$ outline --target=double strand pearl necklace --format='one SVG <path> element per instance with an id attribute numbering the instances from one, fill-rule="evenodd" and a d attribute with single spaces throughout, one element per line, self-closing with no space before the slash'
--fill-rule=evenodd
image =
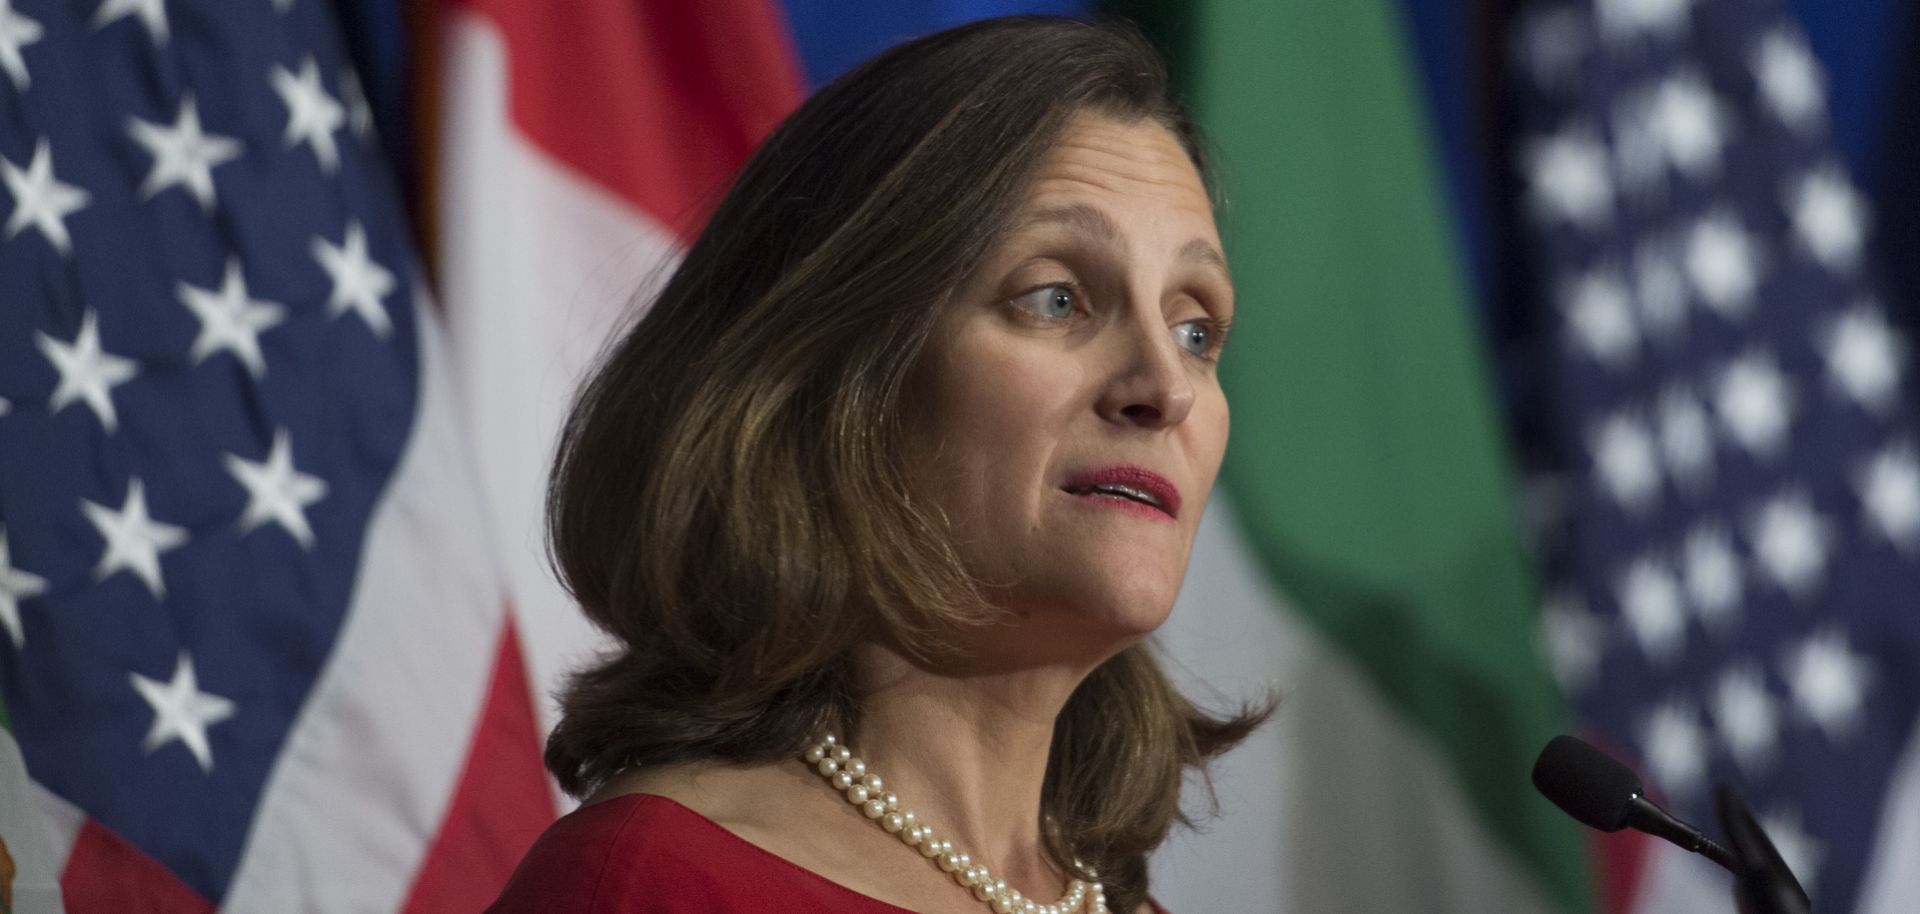
<path id="1" fill-rule="evenodd" d="M 1072 879 L 1063 898 L 1052 904 L 1039 904 L 993 876 L 985 866 L 973 862 L 968 854 L 955 849 L 950 841 L 936 837 L 932 827 L 920 821 L 913 811 L 902 808 L 896 794 L 885 791 L 885 783 L 831 733 L 805 751 L 804 760 L 868 818 L 950 874 L 961 887 L 970 889 L 976 898 L 988 904 L 996 914 L 1109 914 L 1101 884 Z"/>

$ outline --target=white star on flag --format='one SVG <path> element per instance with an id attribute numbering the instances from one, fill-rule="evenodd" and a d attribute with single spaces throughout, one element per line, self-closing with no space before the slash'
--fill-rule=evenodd
<path id="1" fill-rule="evenodd" d="M 1576 595 L 1562 592 L 1549 599 L 1542 611 L 1540 633 L 1543 651 L 1549 660 L 1550 667 L 1562 690 L 1570 694 L 1582 689 L 1590 682 L 1602 656 L 1603 648 L 1599 621 Z"/>
<path id="2" fill-rule="evenodd" d="M 45 592 L 47 585 L 46 579 L 16 568 L 12 563 L 5 527 L 0 524 L 0 627 L 4 627 L 16 649 L 24 647 L 24 634 L 19 613 L 19 601 L 37 596 Z"/>
<path id="3" fill-rule="evenodd" d="M 1668 343 L 1675 342 L 1685 325 L 1687 293 L 1685 281 L 1677 262 L 1677 248 L 1669 238 L 1654 238 L 1641 244 L 1634 256 L 1635 291 L 1648 336 Z"/>
<path id="4" fill-rule="evenodd" d="M 1686 28 L 1691 5 L 1690 0 L 1597 0 L 1596 12 L 1603 31 L 1611 41 L 1641 36 L 1671 39 Z"/>
<path id="5" fill-rule="evenodd" d="M 1613 195 L 1606 147 L 1590 127 L 1571 126 L 1550 138 L 1537 141 L 1526 151 L 1526 170 L 1532 186 L 1531 194 L 1534 208 L 1543 219 L 1560 219 L 1589 230 L 1606 226 L 1612 215 Z"/>
<path id="6" fill-rule="evenodd" d="M 194 97 L 189 93 L 184 95 L 174 124 L 170 128 L 131 117 L 128 130 L 131 137 L 153 156 L 153 165 L 140 189 L 142 199 L 150 199 L 161 191 L 176 186 L 183 188 L 197 201 L 203 210 L 210 210 L 216 201 L 211 169 L 241 157 L 243 146 L 239 141 L 229 137 L 203 133 Z"/>
<path id="7" fill-rule="evenodd" d="M 1736 360 L 1721 376 L 1715 399 L 1715 407 L 1722 421 L 1734 439 L 1758 457 L 1776 457 L 1785 445 L 1795 405 L 1792 390 L 1771 353 L 1754 351 Z"/>
<path id="8" fill-rule="evenodd" d="M 1790 688 L 1796 709 L 1835 741 L 1846 738 L 1857 728 L 1871 674 L 1867 660 L 1853 652 L 1842 632 L 1829 628 L 1811 636 L 1787 655 L 1782 673 Z"/>
<path id="9" fill-rule="evenodd" d="M 1750 309 L 1759 280 L 1760 253 L 1751 235 L 1733 214 L 1724 212 L 1702 217 L 1694 226 L 1687 239 L 1685 256 L 1686 272 L 1703 302 L 1727 319 L 1743 318 Z"/>
<path id="10" fill-rule="evenodd" d="M 1649 660 L 1655 663 L 1668 663 L 1677 655 L 1684 639 L 1685 616 L 1679 587 L 1673 576 L 1660 560 L 1648 557 L 1636 560 L 1623 576 L 1620 585 L 1618 599 L 1625 620 Z"/>
<path id="11" fill-rule="evenodd" d="M 1543 84 L 1558 84 L 1578 74 L 1580 59 L 1589 51 L 1590 36 L 1587 19 L 1580 10 L 1572 8 L 1547 8 L 1531 7 L 1516 32 L 1517 36 L 1512 45 L 1512 52 L 1519 66 L 1530 74 L 1534 80 Z"/>
<path id="12" fill-rule="evenodd" d="M 97 10 L 93 20 L 93 28 L 99 29 L 129 15 L 136 16 L 149 33 L 155 46 L 165 45 L 169 38 L 169 29 L 163 0 L 103 0 Z"/>
<path id="13" fill-rule="evenodd" d="M 1617 369 L 1629 364 L 1636 353 L 1638 334 L 1634 321 L 1632 299 L 1623 279 L 1615 271 L 1603 268 L 1594 270 L 1576 281 L 1566 293 L 1567 326 L 1580 346 L 1604 364 Z"/>
<path id="14" fill-rule="evenodd" d="M 1864 301 L 1856 304 L 1826 327 L 1822 337 L 1823 356 L 1830 374 L 1840 389 L 1865 408 L 1883 413 L 1896 403 L 1900 380 L 1905 358 L 1897 337 L 1886 321 L 1879 307 L 1873 301 Z"/>
<path id="15" fill-rule="evenodd" d="M 220 289 L 216 291 L 195 287 L 183 281 L 176 286 L 177 299 L 200 320 L 200 331 L 191 349 L 191 354 L 197 365 L 213 354 L 223 350 L 232 352 L 255 378 L 264 377 L 266 366 L 259 344 L 259 334 L 283 322 L 286 314 L 285 308 L 277 303 L 251 299 L 246 288 L 239 259 L 231 256 L 228 261 Z"/>
<path id="16" fill-rule="evenodd" d="M 1751 66 L 1763 97 L 1775 116 L 1790 128 L 1805 131 L 1820 124 L 1824 101 L 1822 77 L 1803 41 L 1791 32 L 1780 30 L 1771 33 L 1757 43 L 1751 57 Z"/>
<path id="17" fill-rule="evenodd" d="M 340 76 L 341 97 L 347 113 L 347 124 L 350 131 L 357 137 L 363 140 L 370 138 L 374 124 L 373 111 L 355 70 L 350 67 L 342 70 Z"/>
<path id="18" fill-rule="evenodd" d="M 1821 585 L 1833 537 L 1830 523 L 1818 514 L 1807 494 L 1795 492 L 1777 496 L 1762 508 L 1755 520 L 1750 534 L 1759 566 L 1767 577 L 1796 598 L 1805 599 Z"/>
<path id="19" fill-rule="evenodd" d="M 1648 116 L 1651 130 L 1667 160 L 1682 172 L 1697 179 L 1710 177 L 1719 171 L 1722 151 L 1726 143 L 1727 118 L 1715 94 L 1701 75 L 1694 72 L 1681 72 L 1667 77 L 1653 93 Z"/>
<path id="20" fill-rule="evenodd" d="M 1872 527 L 1901 549 L 1910 552 L 1920 547 L 1920 463 L 1913 448 L 1907 445 L 1894 445 L 1876 455 L 1856 476 L 1856 486 Z"/>
<path id="21" fill-rule="evenodd" d="M 1678 702 L 1670 702 L 1661 706 L 1650 715 L 1642 733 L 1643 755 L 1654 779 L 1668 794 L 1676 797 L 1692 793 L 1698 788 L 1706 770 L 1707 742 L 1692 708 Z"/>
<path id="22" fill-rule="evenodd" d="M 62 255 L 71 253 L 71 240 L 65 221 L 66 217 L 87 206 L 91 195 L 79 187 L 58 181 L 54 175 L 49 141 L 43 137 L 37 143 L 34 155 L 26 169 L 22 170 L 9 159 L 0 157 L 0 178 L 12 196 L 14 208 L 6 226 L 7 238 L 14 238 L 29 226 L 35 227 Z"/>
<path id="23" fill-rule="evenodd" d="M 23 47 L 39 41 L 43 36 L 44 30 L 37 21 L 13 11 L 12 0 L 0 0 L 0 70 L 4 70 L 11 79 L 19 93 L 24 93 L 30 86 L 30 76 L 21 52 Z"/>
<path id="24" fill-rule="evenodd" d="M 1661 479 L 1654 441 L 1644 421 L 1624 412 L 1607 419 L 1593 436 L 1592 455 L 1599 476 L 1616 502 L 1629 511 L 1639 512 L 1651 507 L 1659 491 Z"/>
<path id="25" fill-rule="evenodd" d="M 105 352 L 100 339 L 97 313 L 89 309 L 84 313 L 81 327 L 73 343 L 64 343 L 42 332 L 37 334 L 37 346 L 59 375 L 58 383 L 49 401 L 49 412 L 56 413 L 76 401 L 84 401 L 95 414 L 106 431 L 111 433 L 117 430 L 117 414 L 111 398 L 111 388 L 138 376 L 138 367 L 134 361 Z"/>
<path id="26" fill-rule="evenodd" d="M 159 558 L 160 553 L 180 547 L 190 539 L 184 528 L 153 520 L 149 515 L 142 481 L 135 477 L 130 480 L 122 508 L 118 512 L 82 498 L 80 506 L 85 517 L 97 530 L 104 540 L 102 555 L 94 571 L 95 580 L 103 580 L 120 570 L 130 571 L 145 584 L 156 600 L 164 598 L 165 590 Z"/>
<path id="27" fill-rule="evenodd" d="M 1669 475 L 1680 484 L 1695 489 L 1705 487 L 1714 474 L 1712 431 L 1706 412 L 1697 399 L 1683 387 L 1677 384 L 1662 393 L 1658 408 L 1660 447 Z"/>
<path id="28" fill-rule="evenodd" d="M 1712 702 L 1716 728 L 1734 760 L 1750 774 L 1756 774 L 1771 762 L 1777 749 L 1779 724 L 1777 704 L 1768 693 L 1761 672 L 1750 665 L 1742 664 L 1724 674 L 1713 689 Z"/>
<path id="29" fill-rule="evenodd" d="M 1648 90 L 1622 92 L 1609 112 L 1613 164 L 1622 197 L 1655 208 L 1664 202 L 1664 185 L 1667 157 L 1655 121 L 1655 93 Z"/>
<path id="30" fill-rule="evenodd" d="M 1732 621 L 1732 616 L 1739 607 L 1743 589 L 1740 562 L 1733 549 L 1729 535 L 1717 526 L 1704 526 L 1689 534 L 1684 549 L 1684 576 L 1687 595 L 1705 623 L 1722 630 Z"/>
<path id="31" fill-rule="evenodd" d="M 347 225 L 342 245 L 336 247 L 323 236 L 313 236 L 310 251 L 332 281 L 332 290 L 328 303 L 329 316 L 336 317 L 350 311 L 361 317 L 377 336 L 384 338 L 391 332 L 391 321 L 381 300 L 395 288 L 394 275 L 370 256 L 365 232 L 358 220 Z"/>
<path id="32" fill-rule="evenodd" d="M 293 464 L 289 432 L 281 428 L 276 434 L 266 461 L 256 463 L 232 454 L 225 454 L 225 463 L 230 474 L 247 490 L 249 502 L 238 524 L 243 532 L 249 532 L 270 521 L 280 524 L 303 548 L 312 549 L 314 535 L 305 514 L 305 509 L 326 496 L 328 489 L 323 479 L 297 471 Z"/>
<path id="33" fill-rule="evenodd" d="M 128 673 L 132 686 L 149 705 L 154 713 L 154 721 L 142 743 L 143 752 L 151 753 L 176 739 L 187 748 L 204 772 L 212 772 L 213 760 L 207 734 L 208 728 L 232 717 L 236 706 L 229 699 L 200 690 L 192 661 L 187 651 L 181 650 L 171 681 L 165 682 L 148 678 L 136 672 Z"/>
<path id="34" fill-rule="evenodd" d="M 319 69 L 315 60 L 310 56 L 303 60 L 298 76 L 276 64 L 270 74 L 270 83 L 287 109 L 288 119 L 284 135 L 285 144 L 289 149 L 304 142 L 312 149 L 323 171 L 330 174 L 338 168 L 339 156 L 334 134 L 342 125 L 346 116 L 342 106 L 322 88 Z"/>
<path id="35" fill-rule="evenodd" d="M 1785 190 L 1784 201 L 1800 245 L 1827 269 L 1837 272 L 1850 271 L 1858 265 L 1867 232 L 1865 207 L 1849 182 L 1836 167 L 1830 165 L 1804 175 Z"/>

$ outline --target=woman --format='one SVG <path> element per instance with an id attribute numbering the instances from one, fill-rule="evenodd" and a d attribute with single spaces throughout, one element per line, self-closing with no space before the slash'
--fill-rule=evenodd
<path id="1" fill-rule="evenodd" d="M 571 680 L 546 754 L 549 770 L 587 805 L 555 824 L 528 855 L 494 911 L 1148 911 L 1146 858 L 1178 818 L 1181 775 L 1241 739 L 1265 711 L 1211 718 L 1178 695 L 1141 642 L 1170 612 L 1227 438 L 1227 406 L 1214 371 L 1234 305 L 1195 137 L 1151 49 L 1132 32 L 1070 20 L 1006 19 L 965 26 L 892 49 L 814 95 L 755 154 L 660 296 L 587 387 L 568 424 L 550 489 L 551 543 L 562 578 L 619 649 Z"/>

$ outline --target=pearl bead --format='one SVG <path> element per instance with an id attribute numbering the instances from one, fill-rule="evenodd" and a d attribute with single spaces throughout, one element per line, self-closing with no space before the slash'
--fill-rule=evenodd
<path id="1" fill-rule="evenodd" d="M 869 818 L 932 861 L 997 914 L 1109 914 L 1100 884 L 1071 879 L 1066 895 L 1055 904 L 1044 905 L 1027 898 L 1001 880 L 995 878 L 984 864 L 975 864 L 966 853 L 955 849 L 951 841 L 937 837 L 932 826 L 920 823 L 914 811 L 903 809 L 896 794 L 884 791 L 885 782 L 830 733 L 803 753 L 803 758 Z M 1094 872 L 1075 859 L 1072 868 L 1091 878 Z"/>

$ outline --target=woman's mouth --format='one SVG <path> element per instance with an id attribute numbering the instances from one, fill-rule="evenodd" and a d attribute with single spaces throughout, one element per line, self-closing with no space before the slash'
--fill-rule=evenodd
<path id="1" fill-rule="evenodd" d="M 1116 507 L 1129 507 L 1146 510 L 1169 519 L 1177 518 L 1181 500 L 1177 487 L 1161 475 L 1137 466 L 1110 466 L 1076 474 L 1061 489 L 1071 495 L 1113 502 Z"/>

